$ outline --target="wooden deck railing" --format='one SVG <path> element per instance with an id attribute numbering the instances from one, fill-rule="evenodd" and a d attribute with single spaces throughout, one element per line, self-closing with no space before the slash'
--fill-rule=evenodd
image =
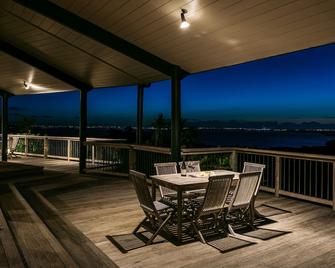
<path id="1" fill-rule="evenodd" d="M 273 193 L 277 196 L 283 195 L 332 206 L 335 211 L 335 156 L 299 153 L 245 148 L 227 148 L 195 148 L 182 150 L 182 156 L 187 160 L 200 160 L 202 170 L 219 169 L 231 169 L 235 171 L 242 171 L 244 161 L 265 164 L 266 166 L 260 189 Z M 86 144 L 87 150 L 87 170 L 117 175 L 128 176 L 129 169 L 135 169 L 149 175 L 154 174 L 154 163 L 171 161 L 171 149 L 166 148 L 115 143 L 114 140 L 88 139 Z M 79 160 L 79 138 L 69 137 L 33 136 L 17 135 L 20 139 L 16 153 L 28 156 L 35 156 L 73 160 Z"/>
<path id="2" fill-rule="evenodd" d="M 280 151 L 238 148 L 233 148 L 235 155 L 235 160 L 237 164 L 237 170 L 241 171 L 244 161 L 261 163 L 266 165 L 261 189 L 267 191 L 275 193 L 276 196 L 283 195 L 332 206 L 335 211 L 335 156 L 287 152 Z"/>
<path id="3" fill-rule="evenodd" d="M 9 137 L 15 137 L 19 138 L 18 144 L 15 149 L 15 154 L 20 155 L 29 156 L 33 156 L 49 158 L 54 158 L 70 160 L 79 160 L 79 138 L 75 137 L 44 136 L 15 134 L 10 134 Z M 87 141 L 104 141 L 110 143 L 124 141 L 120 139 L 110 139 L 88 138 Z M 89 150 L 88 158 L 91 158 L 91 153 Z"/>

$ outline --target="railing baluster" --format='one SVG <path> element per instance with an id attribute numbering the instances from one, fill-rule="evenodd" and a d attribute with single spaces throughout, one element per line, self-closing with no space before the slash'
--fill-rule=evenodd
<path id="1" fill-rule="evenodd" d="M 94 143 L 91 147 L 91 151 L 92 157 L 91 156 L 92 162 L 93 167 L 95 164 L 95 147 Z"/>
<path id="2" fill-rule="evenodd" d="M 27 135 L 25 135 L 24 139 L 25 153 L 26 158 L 28 154 L 28 139 Z"/>
<path id="3" fill-rule="evenodd" d="M 335 211 L 335 162 L 333 162 L 333 169 L 332 180 L 333 184 L 332 182 L 333 186 L 332 192 L 333 204 L 333 211 Z"/>
<path id="4" fill-rule="evenodd" d="M 278 197 L 279 197 L 280 185 L 280 175 L 281 177 L 280 170 L 280 157 L 278 156 L 276 156 L 275 161 L 275 196 Z"/>
<path id="5" fill-rule="evenodd" d="M 318 173 L 319 167 L 319 163 L 320 162 L 316 161 L 315 166 L 315 183 L 314 196 L 316 196 L 317 198 L 318 194 L 318 188 L 319 178 Z"/>
<path id="6" fill-rule="evenodd" d="M 43 144 L 43 150 L 44 158 L 48 158 L 48 153 L 49 149 L 48 142 L 48 138 L 46 137 L 44 137 L 43 142 L 44 146 Z"/>
<path id="7" fill-rule="evenodd" d="M 69 138 L 67 141 L 67 158 L 69 162 L 70 160 L 71 154 L 70 156 L 71 150 L 71 141 Z"/>
<path id="8" fill-rule="evenodd" d="M 309 196 L 312 196 L 312 162 L 310 159 L 309 164 Z"/>

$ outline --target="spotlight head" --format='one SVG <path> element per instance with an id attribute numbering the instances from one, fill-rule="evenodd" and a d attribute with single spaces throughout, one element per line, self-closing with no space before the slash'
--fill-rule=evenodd
<path id="1" fill-rule="evenodd" d="M 180 27 L 181 29 L 185 29 L 189 27 L 190 25 L 186 20 L 185 15 L 188 11 L 185 9 L 181 9 L 181 20 Z"/>
<path id="2" fill-rule="evenodd" d="M 30 84 L 25 81 L 23 81 L 23 86 L 26 90 L 30 89 Z"/>

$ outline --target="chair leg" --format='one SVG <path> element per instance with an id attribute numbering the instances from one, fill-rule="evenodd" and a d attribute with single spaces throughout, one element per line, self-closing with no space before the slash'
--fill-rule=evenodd
<path id="1" fill-rule="evenodd" d="M 228 224 L 228 230 L 231 236 L 237 236 L 237 235 L 230 224 Z"/>
<path id="2" fill-rule="evenodd" d="M 249 217 L 250 215 L 249 220 L 249 224 L 252 230 L 255 230 L 256 229 L 254 225 L 255 215 L 255 209 L 250 206 L 249 209 Z M 247 213 L 247 212 L 248 211 L 244 212 Z"/>
<path id="3" fill-rule="evenodd" d="M 205 244 L 207 243 L 202 234 L 199 230 L 194 222 L 192 222 L 192 225 L 199 238 L 200 241 Z"/>
<path id="4" fill-rule="evenodd" d="M 151 237 L 147 242 L 146 245 L 148 245 L 152 244 L 153 241 L 159 233 L 165 226 L 167 224 L 171 217 L 171 215 L 170 213 L 167 217 L 159 227 L 157 230 Z"/>
<path id="5" fill-rule="evenodd" d="M 141 227 L 147 219 L 147 217 L 145 217 L 137 226 L 133 231 L 132 233 L 134 234 L 137 233 L 137 232 Z"/>
<path id="6" fill-rule="evenodd" d="M 253 225 L 254 222 L 256 213 L 255 210 L 255 195 L 252 199 L 252 200 L 249 207 L 250 220 Z"/>

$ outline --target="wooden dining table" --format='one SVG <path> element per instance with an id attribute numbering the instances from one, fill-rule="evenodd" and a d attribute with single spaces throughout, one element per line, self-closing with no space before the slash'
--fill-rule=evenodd
<path id="1" fill-rule="evenodd" d="M 159 175 L 153 175 L 149 177 L 152 179 L 153 193 L 153 198 L 156 199 L 156 190 L 157 186 L 162 186 L 173 190 L 177 192 L 177 240 L 180 244 L 182 241 L 182 228 L 183 220 L 182 222 L 183 204 L 183 192 L 195 190 L 206 189 L 208 182 L 209 176 L 234 174 L 234 180 L 238 178 L 239 173 L 231 171 L 225 170 L 213 170 L 209 171 L 189 173 L 188 172 L 187 176 L 183 176 L 179 173 L 175 174 Z"/>

